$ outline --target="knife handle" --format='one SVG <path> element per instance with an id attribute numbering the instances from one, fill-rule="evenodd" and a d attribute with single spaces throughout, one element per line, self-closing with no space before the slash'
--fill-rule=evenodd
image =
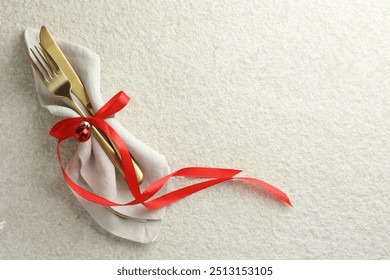
<path id="1" fill-rule="evenodd" d="M 106 140 L 102 134 L 96 127 L 92 126 L 91 130 L 93 134 L 115 167 L 118 172 L 124 177 L 124 173 L 121 160 L 112 147 Z M 143 179 L 143 174 L 140 169 L 139 167 L 132 158 L 132 160 L 136 175 L 138 183 L 141 183 Z"/>
<path id="2" fill-rule="evenodd" d="M 111 140 L 107 140 L 108 136 L 104 134 L 104 136 L 96 127 L 92 126 L 91 125 L 91 129 L 92 133 L 98 141 L 101 146 L 112 163 L 121 176 L 124 178 L 125 176 L 122 165 L 122 162 L 119 155 L 119 151 L 117 155 L 116 152 L 113 148 L 109 142 Z M 143 180 L 143 174 L 137 163 L 136 163 L 132 157 L 131 158 L 134 168 L 136 174 L 137 180 L 140 185 Z M 80 116 L 82 116 L 86 117 L 85 113 L 83 112 L 75 101 L 71 99 L 70 101 L 73 108 L 78 112 Z"/>

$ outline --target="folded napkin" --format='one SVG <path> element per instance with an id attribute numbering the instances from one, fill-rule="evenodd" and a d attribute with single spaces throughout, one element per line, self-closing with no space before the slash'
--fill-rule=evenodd
<path id="1" fill-rule="evenodd" d="M 75 183 L 90 189 L 102 196 L 112 201 L 123 203 L 130 201 L 132 197 L 124 180 L 121 176 L 117 175 L 114 167 L 96 139 L 91 135 L 91 141 L 78 144 L 77 150 L 71 158 L 65 170 Z M 74 193 L 82 205 L 99 225 L 109 232 L 120 237 L 142 243 L 152 242 L 157 238 L 165 211 L 165 207 L 154 210 L 148 209 L 141 204 L 126 206 L 112 207 L 118 212 L 128 217 L 124 218 L 110 211 L 110 208 L 91 202 Z M 87 91 L 95 111 L 101 108 L 104 104 L 100 92 L 100 60 L 99 56 L 87 48 L 59 39 L 57 43 L 82 81 Z M 171 172 L 165 158 L 160 154 L 143 143 L 135 137 L 114 118 L 110 118 L 105 120 L 118 133 L 125 143 L 128 149 L 144 174 L 144 180 L 140 186 L 141 192 L 153 182 Z M 40 104 L 52 114 L 62 118 L 77 117 L 78 115 L 75 111 L 49 92 L 35 72 L 33 71 L 36 88 Z M 39 31 L 28 27 L 25 31 L 25 43 L 29 49 L 39 44 Z M 167 192 L 167 185 L 158 192 L 159 196 Z"/>

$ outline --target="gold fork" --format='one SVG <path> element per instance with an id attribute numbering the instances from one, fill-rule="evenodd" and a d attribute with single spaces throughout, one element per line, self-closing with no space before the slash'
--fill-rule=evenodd
<path id="1" fill-rule="evenodd" d="M 48 52 L 42 47 L 43 55 L 36 45 L 35 48 L 35 52 L 31 47 L 30 50 L 33 56 L 33 57 L 29 54 L 30 61 L 35 71 L 50 92 L 51 93 L 56 96 L 64 99 L 69 102 L 80 116 L 86 117 L 85 113 L 80 108 L 78 104 L 72 99 L 71 92 L 71 85 L 68 79 Z M 124 174 L 121 161 L 115 152 L 115 151 L 100 132 L 93 126 L 91 126 L 91 131 L 96 138 L 119 173 L 124 177 Z M 137 164 L 133 160 L 133 163 L 138 182 L 141 182 L 143 175 Z M 37 64 L 34 60 L 38 62 L 39 66 Z"/>

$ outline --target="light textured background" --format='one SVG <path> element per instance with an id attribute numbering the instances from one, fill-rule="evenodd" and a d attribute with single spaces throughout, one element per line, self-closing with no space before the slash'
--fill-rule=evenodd
<path id="1" fill-rule="evenodd" d="M 2 1 L 0 5 L 0 91 L 1 95 L 0 172 L 0 220 L 7 223 L 0 235 L 0 259 L 314 259 L 390 259 L 390 209 L 389 205 L 390 165 L 390 87 L 390 1 L 254 1 L 57 1 Z M 28 26 L 39 28 L 44 23 L 55 36 L 84 45 L 102 56 L 102 94 L 106 100 L 122 89 L 132 97 L 132 103 L 116 116 L 133 134 L 166 156 L 173 170 L 192 165 L 218 166 L 244 169 L 246 175 L 261 178 L 279 187 L 290 196 L 295 207 L 289 209 L 263 192 L 238 183 L 225 183 L 169 206 L 158 240 L 150 245 L 141 245 L 111 236 L 98 227 L 78 203 L 64 183 L 55 154 L 55 140 L 48 137 L 48 131 L 57 119 L 39 106 L 30 68 L 26 61 L 23 31 Z M 70 142 L 67 147 L 70 152 L 74 143 Z"/>

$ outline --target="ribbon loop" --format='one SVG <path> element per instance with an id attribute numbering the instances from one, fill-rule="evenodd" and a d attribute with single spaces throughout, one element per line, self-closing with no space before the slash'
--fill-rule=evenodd
<path id="1" fill-rule="evenodd" d="M 53 126 L 50 131 L 50 135 L 58 139 L 57 148 L 57 155 L 64 178 L 73 191 L 85 199 L 98 204 L 106 206 L 122 206 L 139 204 L 143 204 L 146 208 L 155 209 L 163 207 L 183 198 L 202 190 L 228 180 L 240 180 L 249 182 L 261 187 L 273 194 L 279 199 L 292 207 L 291 203 L 287 195 L 275 187 L 259 179 L 244 177 L 233 177 L 242 171 L 241 170 L 206 167 L 186 167 L 169 174 L 153 182 L 141 193 L 130 154 L 125 143 L 112 127 L 104 120 L 124 108 L 130 100 L 130 99 L 122 90 L 112 98 L 93 116 L 69 118 L 60 121 Z M 85 189 L 74 182 L 66 172 L 62 164 L 60 150 L 60 143 L 65 140 L 71 137 L 76 129 L 82 121 L 87 121 L 92 125 L 98 128 L 105 133 L 116 145 L 120 153 L 125 176 L 125 180 L 134 199 L 127 203 L 122 204 L 111 201 Z M 171 177 L 191 177 L 195 178 L 210 179 L 202 182 L 193 184 L 152 199 L 153 197 L 167 182 Z"/>
<path id="2" fill-rule="evenodd" d="M 95 117 L 97 118 L 104 119 L 109 117 L 113 115 L 121 110 L 127 105 L 130 100 L 130 97 L 126 95 L 123 91 L 121 91 L 118 93 L 113 97 L 100 109 L 96 112 Z"/>

